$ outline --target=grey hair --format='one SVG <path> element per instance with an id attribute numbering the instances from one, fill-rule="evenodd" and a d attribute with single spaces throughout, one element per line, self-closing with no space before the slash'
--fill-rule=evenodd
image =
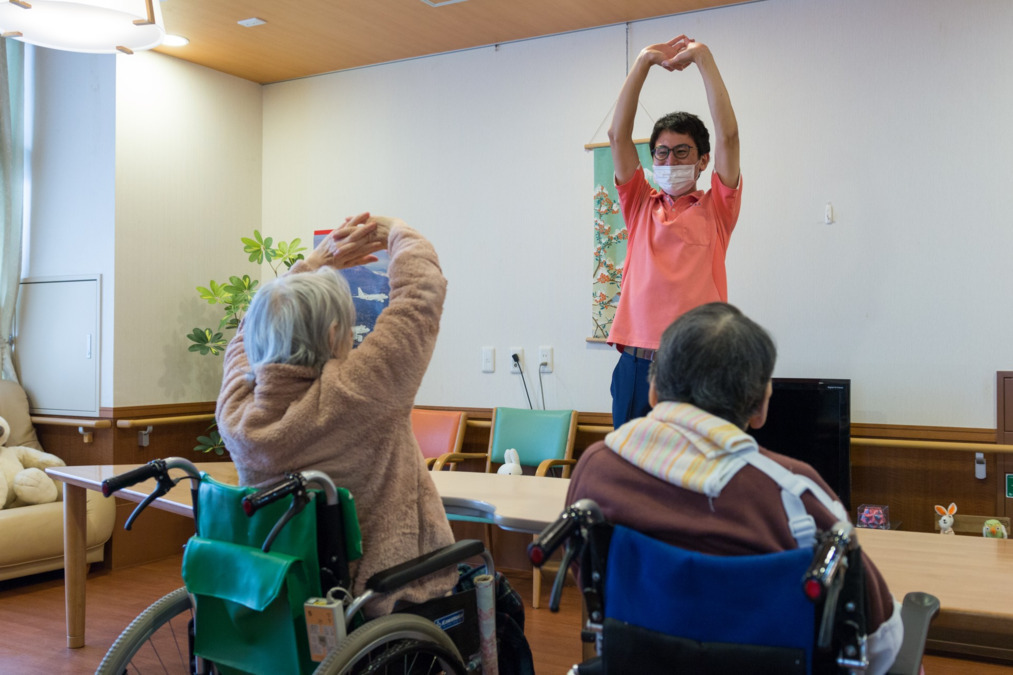
<path id="1" fill-rule="evenodd" d="M 659 401 L 686 402 L 731 422 L 744 429 L 750 417 L 761 408 L 776 360 L 776 347 L 767 331 L 744 315 L 734 306 L 724 303 L 710 303 L 696 308 L 682 315 L 665 330 L 649 372 Z"/>
<path id="2" fill-rule="evenodd" d="M 349 287 L 345 279 L 335 270 L 329 267 L 322 267 L 314 272 L 290 274 L 265 283 L 256 293 L 245 317 L 245 351 L 251 368 L 266 364 L 277 363 L 312 367 L 319 372 L 327 361 L 333 357 L 330 335 L 331 326 L 336 324 L 338 338 L 350 333 L 356 317 Z"/>

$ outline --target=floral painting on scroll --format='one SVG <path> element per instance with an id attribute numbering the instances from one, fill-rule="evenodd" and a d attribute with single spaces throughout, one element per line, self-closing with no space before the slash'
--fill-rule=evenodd
<path id="1" fill-rule="evenodd" d="M 592 283 L 592 314 L 593 330 L 590 340 L 601 341 L 607 339 L 619 300 L 628 233 L 620 211 L 614 179 L 614 167 L 610 147 L 594 147 L 594 236 Z M 643 141 L 636 144 L 639 157 L 649 181 L 653 184 L 652 164 L 647 142 Z"/>

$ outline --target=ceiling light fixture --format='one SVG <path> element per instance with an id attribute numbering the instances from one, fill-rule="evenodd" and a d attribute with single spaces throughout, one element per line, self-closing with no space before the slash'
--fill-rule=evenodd
<path id="1" fill-rule="evenodd" d="M 254 27 L 266 24 L 267 23 L 265 20 L 255 17 L 250 18 L 238 21 L 237 23 L 245 27 Z"/>
<path id="2" fill-rule="evenodd" d="M 467 1 L 465 0 L 421 0 L 423 3 L 432 7 L 439 7 Z"/>
<path id="3" fill-rule="evenodd" d="M 131 53 L 156 47 L 164 40 L 165 32 L 159 1 L 154 0 L 0 0 L 0 35 L 34 45 L 61 50 L 92 53 Z"/>
<path id="4" fill-rule="evenodd" d="M 189 44 L 189 39 L 183 36 L 172 34 L 167 34 L 161 44 L 164 47 L 181 47 Z"/>

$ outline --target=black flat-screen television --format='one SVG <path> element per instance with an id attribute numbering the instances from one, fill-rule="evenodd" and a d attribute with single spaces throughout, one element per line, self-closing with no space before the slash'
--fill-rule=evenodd
<path id="1" fill-rule="evenodd" d="M 762 428 L 749 431 L 762 447 L 806 462 L 811 465 L 836 493 L 850 513 L 851 474 L 850 469 L 850 379 L 818 379 L 774 378 L 767 420 Z"/>

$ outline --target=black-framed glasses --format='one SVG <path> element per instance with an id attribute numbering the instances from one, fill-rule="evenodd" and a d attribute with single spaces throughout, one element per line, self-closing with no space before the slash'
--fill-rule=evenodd
<path id="1" fill-rule="evenodd" d="M 658 145 L 654 148 L 653 157 L 659 161 L 665 161 L 669 156 L 669 154 L 673 154 L 677 160 L 682 160 L 688 158 L 693 150 L 692 146 L 685 144 L 681 144 L 672 148 L 662 145 Z"/>

